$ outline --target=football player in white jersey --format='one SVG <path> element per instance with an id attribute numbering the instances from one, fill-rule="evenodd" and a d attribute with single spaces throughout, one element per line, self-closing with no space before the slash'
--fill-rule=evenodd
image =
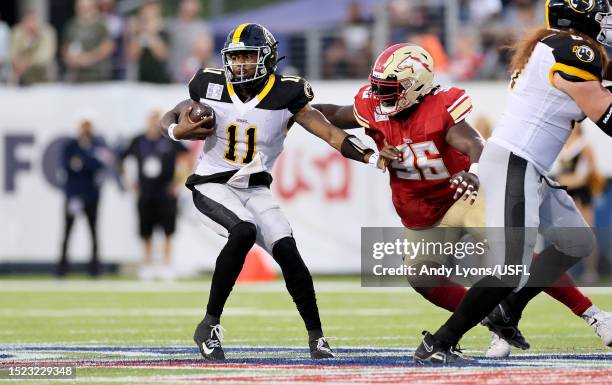
<path id="1" fill-rule="evenodd" d="M 355 137 L 334 126 L 309 104 L 313 97 L 313 90 L 304 79 L 292 76 L 281 76 L 275 73 L 278 61 L 276 40 L 269 31 L 259 24 L 244 23 L 230 32 L 221 53 L 224 69 L 205 68 L 198 71 L 188 85 L 191 100 L 209 104 L 214 109 L 216 122 L 213 128 L 204 128 L 211 124 L 211 117 L 197 123 L 191 123 L 188 118 L 190 100 L 183 101 L 172 110 L 165 114 L 160 123 L 162 132 L 174 140 L 187 139 L 205 139 L 203 151 L 194 174 L 189 177 L 186 184 L 192 190 L 194 203 L 204 223 L 219 234 L 228 238 L 216 261 L 206 314 L 196 329 L 194 339 L 204 357 L 210 360 L 221 360 L 225 358 L 221 343 L 223 338 L 220 318 L 226 301 L 241 270 L 248 251 L 256 243 L 268 251 L 280 266 L 288 289 L 306 326 L 311 358 L 335 357 L 322 331 L 312 278 L 297 249 L 290 225 L 269 190 L 272 180 L 271 171 L 276 159 L 283 149 L 283 143 L 290 127 L 296 122 L 328 143 L 348 158 L 374 165 L 384 170 L 388 159 L 397 159 L 396 153 L 381 151 L 381 156 L 365 146 Z"/>
<path id="2" fill-rule="evenodd" d="M 472 286 L 455 312 L 435 334 L 425 333 L 425 338 L 414 354 L 419 362 L 446 363 L 454 359 L 453 348 L 467 331 L 489 314 L 496 322 L 484 322 L 491 327 L 501 321 L 505 326 L 499 332 L 512 344 L 525 349 L 523 337 L 516 334 L 516 325 L 527 302 L 552 283 L 564 272 L 581 258 L 590 255 L 595 243 L 594 235 L 565 190 L 545 177 L 568 137 L 574 122 L 589 118 L 612 137 L 612 94 L 602 86 L 602 76 L 608 60 L 602 44 L 612 45 L 612 13 L 607 0 L 548 0 L 546 4 L 547 28 L 536 31 L 524 41 L 517 44 L 512 63 L 513 74 L 511 78 L 506 109 L 500 123 L 485 146 L 480 160 L 479 174 L 484 191 L 491 266 L 506 267 L 512 265 L 530 266 L 529 275 L 492 275 L 484 278 Z M 538 232 L 549 244 L 531 264 Z M 592 322 L 601 322 L 593 316 Z"/>

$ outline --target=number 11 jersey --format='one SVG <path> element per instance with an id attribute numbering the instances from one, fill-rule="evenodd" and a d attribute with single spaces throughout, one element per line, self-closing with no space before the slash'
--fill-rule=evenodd
<path id="1" fill-rule="evenodd" d="M 226 182 L 234 174 L 242 169 L 247 174 L 253 173 L 264 174 L 271 180 L 269 175 L 278 156 L 282 151 L 287 132 L 293 122 L 293 116 L 312 100 L 313 94 L 310 84 L 300 77 L 271 75 L 257 95 L 247 102 L 243 102 L 239 99 L 234 86 L 226 81 L 223 71 L 219 69 L 204 68 L 198 71 L 189 84 L 189 92 L 192 100 L 209 104 L 215 110 L 216 118 L 215 132 L 205 140 L 204 146 L 194 175 L 188 180 L 188 184 L 196 184 L 210 182 Z"/>
<path id="2" fill-rule="evenodd" d="M 464 90 L 457 88 L 437 89 L 416 105 L 393 116 L 380 115 L 376 113 L 376 105 L 371 95 L 369 86 L 363 86 L 355 97 L 354 104 L 354 114 L 357 120 L 365 129 L 366 134 L 372 137 L 380 151 L 387 144 L 395 146 L 402 151 L 403 161 L 392 161 L 389 168 L 393 204 L 404 225 L 409 228 L 426 228 L 436 225 L 455 201 L 449 181 L 452 175 L 468 169 L 470 164 L 469 157 L 450 146 L 446 140 L 446 134 L 451 127 L 465 119 L 472 108 L 471 100 Z"/>

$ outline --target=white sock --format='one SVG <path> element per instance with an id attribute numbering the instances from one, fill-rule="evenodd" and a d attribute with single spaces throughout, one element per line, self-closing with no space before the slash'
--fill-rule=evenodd
<path id="1" fill-rule="evenodd" d="M 591 318 L 596 314 L 600 313 L 602 311 L 595 305 L 591 305 L 580 317 L 586 320 L 587 320 Z"/>

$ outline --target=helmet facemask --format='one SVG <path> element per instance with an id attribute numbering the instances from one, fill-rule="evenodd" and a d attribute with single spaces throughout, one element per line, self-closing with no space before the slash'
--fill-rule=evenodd
<path id="1" fill-rule="evenodd" d="M 612 12 L 608 12 L 606 13 L 597 13 L 595 16 L 595 20 L 601 24 L 601 30 L 595 39 L 600 43 L 612 47 Z"/>
<path id="2" fill-rule="evenodd" d="M 266 64 L 272 53 L 272 49 L 267 46 L 245 46 L 241 43 L 237 43 L 231 45 L 228 47 L 221 50 L 221 54 L 227 82 L 233 84 L 241 84 L 246 85 L 246 83 L 255 82 L 256 80 L 264 78 L 270 75 Z M 256 62 L 235 64 L 231 58 L 231 53 L 246 53 L 249 52 L 256 53 Z M 246 67 L 248 66 L 255 66 L 255 71 L 253 75 L 248 75 Z M 235 66 L 239 66 L 235 72 Z"/>
<path id="3" fill-rule="evenodd" d="M 411 106 L 417 102 L 416 100 L 412 101 L 408 99 L 408 92 L 414 83 L 410 78 L 400 83 L 398 80 L 392 79 L 383 80 L 372 76 L 370 76 L 371 93 L 375 106 L 376 112 L 380 115 L 394 115 L 402 110 Z"/>

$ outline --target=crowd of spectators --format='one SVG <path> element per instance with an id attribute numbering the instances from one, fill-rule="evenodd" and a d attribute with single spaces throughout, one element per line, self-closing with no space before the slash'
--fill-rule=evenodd
<path id="1" fill-rule="evenodd" d="M 154 83 L 187 82 L 200 66 L 219 66 L 218 49 L 215 45 L 215 36 L 203 18 L 200 0 L 181 0 L 176 3 L 176 15 L 171 17 L 165 13 L 162 0 L 145 0 L 121 2 L 132 6 L 119 11 L 116 0 L 75 0 L 74 17 L 56 29 L 33 11 L 26 11 L 17 24 L 10 26 L 0 19 L 0 82 L 23 85 L 53 81 L 78 82 L 125 80 Z M 433 55 L 437 73 L 453 81 L 506 79 L 510 52 L 508 47 L 527 31 L 544 24 L 544 0 L 457 0 L 453 8 L 448 1 L 403 0 L 387 0 L 387 12 L 388 43 L 411 42 L 421 45 Z M 365 12 L 364 1 L 350 0 L 345 17 L 338 27 L 324 32 L 320 55 L 320 75 L 325 79 L 366 78 L 379 48 L 374 45 L 375 17 L 371 9 Z M 292 55 L 289 64 L 303 69 L 307 53 L 304 46 L 302 55 Z M 447 25 L 448 12 L 454 12 L 453 26 Z M 219 37 L 228 31 L 214 31 Z"/>
<path id="2" fill-rule="evenodd" d="M 118 80 L 128 80 L 155 83 L 186 82 L 201 65 L 215 65 L 214 39 L 201 15 L 200 2 L 196 0 L 181 0 L 178 4 L 178 15 L 173 18 L 164 16 L 162 0 L 144 0 L 132 3 L 135 7 L 118 13 L 116 0 L 75 0 L 74 16 L 59 28 L 55 28 L 44 20 L 35 10 L 26 10 L 17 24 L 10 26 L 0 18 L 0 82 L 24 86 L 54 81 L 71 82 L 75 83 Z"/>
<path id="3" fill-rule="evenodd" d="M 421 45 L 432 54 L 437 73 L 448 76 L 454 80 L 481 80 L 504 79 L 508 77 L 507 70 L 510 57 L 509 46 L 528 30 L 544 25 L 544 0 L 457 0 L 459 16 L 456 30 L 452 31 L 453 42 L 447 41 L 449 26 L 445 24 L 446 12 L 452 12 L 448 2 L 435 1 L 389 0 L 388 5 L 390 43 L 411 42 Z M 360 61 L 372 62 L 378 52 L 372 52 L 373 18 L 364 16 L 359 1 L 355 0 L 349 4 L 345 25 L 334 32 L 334 37 L 327 45 L 323 54 L 323 77 L 328 78 L 364 78 L 367 74 L 368 68 L 361 65 Z"/>

